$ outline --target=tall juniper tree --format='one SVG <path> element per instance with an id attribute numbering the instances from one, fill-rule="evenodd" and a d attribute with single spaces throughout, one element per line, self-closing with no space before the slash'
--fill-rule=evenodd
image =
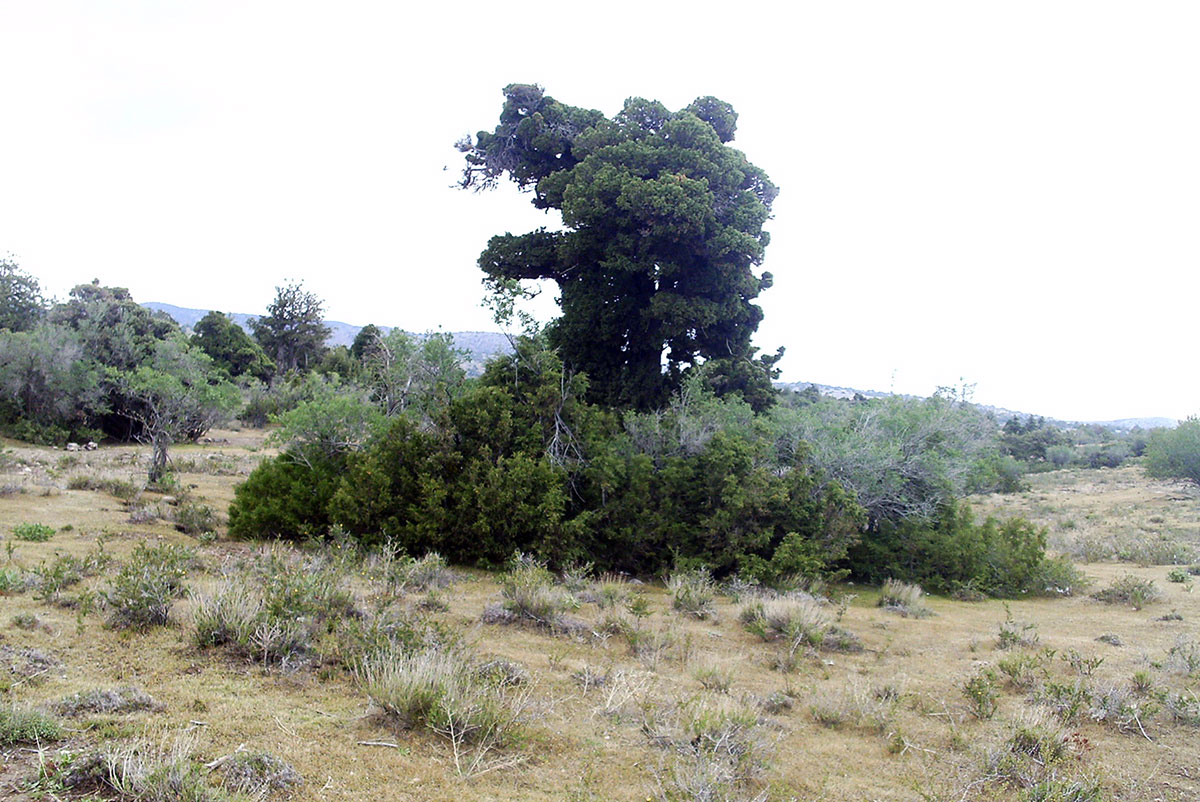
<path id="1" fill-rule="evenodd" d="M 461 184 L 464 188 L 491 188 L 505 175 L 532 194 L 536 208 L 561 210 L 564 229 L 493 237 L 479 259 L 490 291 L 513 293 L 523 279 L 548 279 L 558 283 L 561 314 L 549 334 L 567 364 L 590 375 L 590 397 L 603 404 L 644 409 L 662 405 L 688 372 L 703 364 L 717 392 L 741 392 L 757 409 L 771 404 L 775 357 L 756 357 L 750 340 L 763 315 L 753 299 L 772 283 L 770 273 L 757 274 L 769 236 L 763 229 L 777 191 L 764 172 L 727 144 L 734 136 L 737 116 L 731 105 L 710 96 L 673 113 L 658 102 L 632 97 L 611 120 L 599 112 L 561 104 L 537 86 L 514 84 L 503 89 L 506 100 L 497 127 L 459 145 L 467 160 Z"/>

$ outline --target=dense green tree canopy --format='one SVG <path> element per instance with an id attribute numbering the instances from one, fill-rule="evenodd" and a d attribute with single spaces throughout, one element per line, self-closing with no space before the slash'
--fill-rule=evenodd
<path id="1" fill-rule="evenodd" d="M 504 89 L 506 101 L 497 127 L 459 145 L 466 155 L 463 187 L 488 188 L 506 175 L 532 194 L 535 207 L 561 210 L 564 229 L 493 237 L 478 261 L 493 292 L 513 292 L 521 279 L 550 279 L 558 285 L 562 315 L 551 329 L 551 338 L 569 367 L 589 374 L 591 398 L 609 405 L 649 408 L 664 404 L 689 369 L 710 360 L 732 378 L 713 382 L 714 388 L 760 398 L 771 377 L 773 359 L 755 360 L 750 340 L 763 315 L 753 299 L 772 282 L 770 273 L 756 274 L 769 238 L 763 228 L 777 191 L 764 172 L 727 144 L 734 135 L 737 115 L 728 104 L 708 96 L 675 113 L 654 101 L 632 97 L 615 117 L 562 104 L 535 86 L 513 84 Z"/>
<path id="2" fill-rule="evenodd" d="M 214 360 L 216 366 L 226 371 L 230 377 L 250 376 L 266 382 L 274 371 L 274 365 L 261 348 L 240 326 L 227 316 L 219 312 L 211 311 L 195 325 L 193 343 Z"/>
<path id="3" fill-rule="evenodd" d="M 268 307 L 266 315 L 252 321 L 251 325 L 255 338 L 269 357 L 273 359 L 280 374 L 297 370 L 304 372 L 316 366 L 325 350 L 325 341 L 330 331 L 323 323 L 323 301 L 313 293 L 304 290 L 302 283 L 292 283 L 276 288 L 276 297 Z"/>
<path id="4" fill-rule="evenodd" d="M 1153 432 L 1146 447 L 1146 471 L 1151 477 L 1180 479 L 1200 486 L 1200 418 L 1191 417 L 1173 429 L 1160 429 Z"/>
<path id="5" fill-rule="evenodd" d="M 39 281 L 22 270 L 12 258 L 0 257 L 0 330 L 27 331 L 31 329 L 44 317 L 46 304 L 41 294 Z"/>

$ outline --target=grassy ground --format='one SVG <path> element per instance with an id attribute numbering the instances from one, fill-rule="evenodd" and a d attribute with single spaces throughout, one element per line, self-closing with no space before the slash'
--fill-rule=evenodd
<path id="1" fill-rule="evenodd" d="M 459 581 L 435 593 L 387 587 L 388 566 L 378 561 L 271 549 L 178 531 L 172 519 L 186 505 L 214 507 L 222 516 L 235 486 L 264 454 L 255 433 L 217 432 L 212 443 L 177 449 L 179 486 L 169 495 L 135 492 L 145 454 L 130 446 L 73 454 L 10 445 L 0 492 L 1 571 L 22 581 L 0 595 L 0 706 L 53 710 L 74 693 L 134 686 L 155 699 L 153 709 L 63 716 L 63 738 L 53 743 L 1 743 L 0 798 L 70 798 L 54 781 L 64 756 L 121 744 L 189 745 L 196 770 L 236 751 L 270 753 L 293 766 L 304 782 L 278 794 L 296 799 L 495 800 L 799 799 L 804 800 L 1192 800 L 1200 798 L 1200 701 L 1189 707 L 1200 687 L 1200 599 L 1191 582 L 1169 582 L 1167 565 L 1089 561 L 1084 567 L 1098 591 L 1128 577 L 1152 582 L 1162 598 L 1139 605 L 1102 603 L 1087 596 L 971 603 L 926 598 L 930 616 L 904 616 L 876 606 L 878 590 L 846 586 L 818 609 L 824 623 L 852 633 L 861 648 L 847 652 L 803 643 L 792 651 L 788 639 L 766 641 L 740 624 L 741 604 L 718 594 L 713 618 L 679 613 L 663 586 L 620 584 L 612 590 L 627 597 L 612 609 L 581 600 L 553 630 L 530 623 L 482 623 L 482 612 L 503 602 L 498 575 L 459 569 Z M 479 749 L 385 714 L 353 672 L 341 634 L 349 622 L 381 620 L 384 611 L 449 632 L 474 665 L 503 660 L 525 668 L 525 682 L 499 691 L 517 718 L 512 739 L 470 763 Z M 1038 475 L 1029 494 L 976 500 L 982 509 L 1021 512 L 1050 526 L 1056 547 L 1085 558 L 1085 543 L 1111 541 L 1129 547 L 1164 536 L 1183 544 L 1200 542 L 1200 505 L 1194 495 L 1126 469 Z M 321 624 L 305 658 L 289 661 L 194 645 L 195 613 L 220 588 L 267 565 L 302 576 L 333 575 L 353 596 L 352 611 Z M 185 580 L 190 592 L 173 604 L 170 624 L 140 631 L 107 626 L 111 613 L 89 595 L 106 591 L 141 542 L 181 545 L 195 551 Z M 49 599 L 29 576 L 62 556 L 95 556 L 99 542 L 114 562 Z M 56 531 L 44 543 L 13 539 L 14 525 L 42 522 Z M 630 598 L 647 601 L 644 617 L 621 612 Z M 1030 643 L 1001 649 L 1001 630 Z M 30 791 L 40 766 L 49 778 Z"/>

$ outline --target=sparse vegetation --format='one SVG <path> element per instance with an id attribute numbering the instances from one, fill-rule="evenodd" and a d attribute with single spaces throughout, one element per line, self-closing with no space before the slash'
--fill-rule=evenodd
<path id="1" fill-rule="evenodd" d="M 1127 574 L 1111 582 L 1110 586 L 1092 594 L 1092 598 L 1108 604 L 1127 604 L 1138 611 L 1148 604 L 1159 601 L 1162 595 L 1152 580 L 1137 577 L 1131 574 Z"/>

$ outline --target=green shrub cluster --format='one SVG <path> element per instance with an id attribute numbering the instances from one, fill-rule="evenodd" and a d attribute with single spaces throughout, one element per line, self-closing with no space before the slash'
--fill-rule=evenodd
<path id="1" fill-rule="evenodd" d="M 283 456 L 263 463 L 238 490 L 229 515 L 233 536 L 302 539 L 322 535 L 337 523 L 368 547 L 390 541 L 410 555 L 437 551 L 452 563 L 497 566 L 519 551 L 557 566 L 589 558 L 598 569 L 651 575 L 677 564 L 707 565 L 717 576 L 743 569 L 755 574 L 818 573 L 832 566 L 856 535 L 862 516 L 852 497 L 795 458 L 779 459 L 772 441 L 757 430 L 752 411 L 738 400 L 717 400 L 699 384 L 663 412 L 618 414 L 583 402 L 584 379 L 566 374 L 556 356 L 525 340 L 514 355 L 491 363 L 482 379 L 427 420 L 405 413 L 391 417 L 385 430 L 353 448 L 316 447 L 317 439 L 300 437 Z M 350 439 L 325 435 L 320 444 Z"/>
<path id="2" fill-rule="evenodd" d="M 1020 518 L 1001 521 L 991 518 L 978 523 L 967 503 L 950 502 L 932 522 L 914 518 L 895 523 L 884 522 L 876 534 L 868 534 L 851 550 L 850 565 L 854 574 L 873 583 L 883 583 L 887 578 L 916 583 L 935 593 L 981 593 L 1001 598 L 1024 595 L 1071 595 L 1085 583 L 1069 561 L 1048 559 L 1045 554 L 1046 530 Z"/>

